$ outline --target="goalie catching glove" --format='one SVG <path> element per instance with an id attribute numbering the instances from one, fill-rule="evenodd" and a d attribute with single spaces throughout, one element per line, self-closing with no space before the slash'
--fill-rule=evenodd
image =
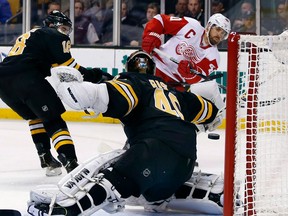
<path id="1" fill-rule="evenodd" d="M 107 87 L 105 83 L 98 84 L 94 84 L 89 82 L 62 82 L 57 86 L 56 91 L 61 100 L 66 104 L 73 109 L 78 110 L 82 110 L 93 109 L 95 115 L 99 115 L 99 113 L 103 113 L 107 111 L 109 101 L 109 97 Z"/>
<path id="2" fill-rule="evenodd" d="M 51 69 L 51 74 L 54 79 L 57 80 L 61 82 L 70 82 L 75 81 L 79 82 L 86 81 L 94 83 L 99 83 L 105 81 L 110 80 L 114 78 L 115 77 L 109 74 L 110 73 L 105 72 L 98 68 L 87 69 L 81 66 L 80 66 L 79 70 L 76 69 L 72 67 L 64 66 L 59 66 Z"/>

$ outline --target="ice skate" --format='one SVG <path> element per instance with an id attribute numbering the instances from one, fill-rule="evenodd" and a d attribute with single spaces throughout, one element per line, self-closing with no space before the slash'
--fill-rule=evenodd
<path id="1" fill-rule="evenodd" d="M 56 160 L 49 151 L 40 155 L 39 156 L 40 161 L 41 165 L 42 168 L 46 168 L 46 176 L 57 176 L 62 174 L 62 172 L 61 167 L 62 167 L 61 163 Z"/>
<path id="2" fill-rule="evenodd" d="M 68 173 L 69 173 L 79 165 L 77 162 L 77 159 L 71 159 L 67 158 L 64 154 L 60 154 L 58 157 L 58 158 L 61 162 L 62 164 L 65 168 L 67 172 Z"/>

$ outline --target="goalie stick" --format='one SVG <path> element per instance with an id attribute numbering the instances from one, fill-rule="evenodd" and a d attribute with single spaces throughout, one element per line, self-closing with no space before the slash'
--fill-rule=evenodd
<path id="1" fill-rule="evenodd" d="M 277 97 L 270 100 L 266 100 L 260 101 L 259 102 L 260 107 L 263 107 L 273 105 L 286 99 L 285 97 Z M 159 48 L 154 48 L 153 51 L 159 55 L 164 57 L 168 59 L 177 64 L 179 64 L 179 62 L 174 58 L 170 56 L 164 52 L 158 49 Z M 207 81 L 218 78 L 217 75 L 213 75 L 213 78 L 209 76 L 206 76 L 199 72 L 191 68 L 190 69 L 191 73 L 193 73 L 199 76 L 205 80 L 206 81 Z M 218 87 L 226 91 L 227 91 L 227 87 L 221 84 L 217 83 Z M 240 99 L 244 102 L 246 102 L 246 95 L 244 92 L 240 97 Z M 187 83 L 179 83 L 182 84 L 184 88 L 191 85 Z M 263 81 L 260 85 L 264 83 Z M 172 84 L 173 86 L 173 83 Z"/>

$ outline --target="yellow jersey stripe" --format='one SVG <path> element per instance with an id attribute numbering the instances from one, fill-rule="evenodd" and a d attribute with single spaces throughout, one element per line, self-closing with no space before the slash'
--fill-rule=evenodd
<path id="1" fill-rule="evenodd" d="M 80 66 L 77 62 L 76 65 L 73 67 L 78 70 L 79 70 Z"/>
<path id="2" fill-rule="evenodd" d="M 29 125 L 41 123 L 42 123 L 44 122 L 40 119 L 34 119 L 36 120 L 31 120 L 29 121 Z"/>
<path id="3" fill-rule="evenodd" d="M 73 141 L 71 140 L 63 140 L 59 142 L 57 142 L 54 146 L 55 150 L 58 150 L 61 146 L 66 145 L 71 145 L 72 144 L 73 146 Z"/>
<path id="4" fill-rule="evenodd" d="M 71 58 L 65 62 L 61 64 L 56 63 L 52 64 L 52 67 L 63 66 L 68 66 L 72 64 L 75 60 L 74 58 Z"/>
<path id="5" fill-rule="evenodd" d="M 52 140 L 53 142 L 56 138 L 57 140 L 57 137 L 64 135 L 70 136 L 70 135 L 69 131 L 63 130 L 58 132 L 57 132 L 52 136 Z"/>
<path id="6" fill-rule="evenodd" d="M 196 95 L 198 99 L 201 104 L 201 109 L 192 121 L 193 123 L 197 122 L 201 115 L 202 115 L 204 108 L 204 102 L 203 98 L 198 95 Z"/>
<path id="7" fill-rule="evenodd" d="M 206 102 L 205 105 L 205 115 L 202 115 L 204 116 L 200 119 L 199 119 L 197 123 L 201 123 L 206 121 L 207 119 L 211 118 L 212 112 L 212 104 L 210 102 Z"/>
<path id="8" fill-rule="evenodd" d="M 138 98 L 134 90 L 131 85 L 118 80 L 115 81 L 118 82 L 124 85 L 128 88 L 128 92 L 126 93 L 129 93 L 128 96 L 129 94 L 131 99 L 132 97 L 135 102 L 133 108 L 135 108 L 137 106 L 138 102 Z"/>
<path id="9" fill-rule="evenodd" d="M 132 87 L 128 84 L 117 80 L 108 81 L 108 82 L 113 85 L 122 96 L 127 100 L 128 106 L 128 110 L 125 115 L 125 116 L 130 113 L 133 108 L 137 106 L 138 102 L 138 98 Z"/>
<path id="10" fill-rule="evenodd" d="M 46 130 L 44 128 L 40 128 L 42 129 L 31 130 L 31 134 L 33 135 L 41 133 L 46 133 Z"/>

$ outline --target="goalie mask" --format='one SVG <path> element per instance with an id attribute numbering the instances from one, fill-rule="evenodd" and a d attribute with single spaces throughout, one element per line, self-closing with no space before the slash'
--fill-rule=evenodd
<path id="1" fill-rule="evenodd" d="M 44 26 L 47 27 L 51 27 L 55 28 L 61 33 L 68 35 L 72 32 L 72 23 L 69 17 L 68 17 L 64 14 L 63 13 L 56 10 L 53 10 L 45 19 L 43 22 Z"/>
<path id="2" fill-rule="evenodd" d="M 126 70 L 127 72 L 131 72 L 144 73 L 154 75 L 155 71 L 156 68 L 155 63 L 151 56 L 149 54 L 142 50 L 140 50 L 131 54 L 128 58 L 126 64 Z"/>

